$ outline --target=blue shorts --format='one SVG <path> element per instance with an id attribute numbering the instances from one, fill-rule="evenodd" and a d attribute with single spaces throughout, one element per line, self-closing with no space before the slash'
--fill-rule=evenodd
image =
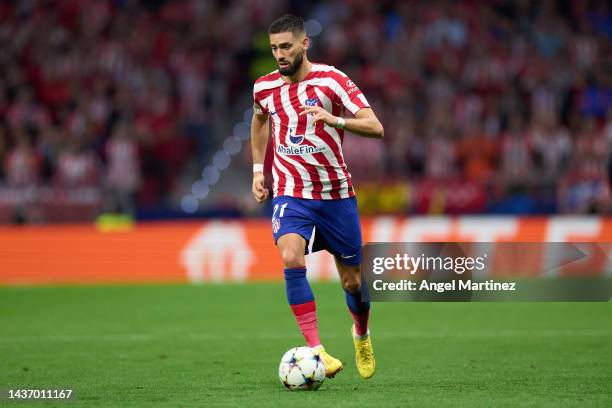
<path id="1" fill-rule="evenodd" d="M 297 233 L 307 241 L 306 254 L 324 249 L 336 257 L 339 262 L 351 266 L 358 266 L 362 260 L 362 238 L 357 205 L 355 197 L 335 200 L 325 200 L 303 199 L 286 196 L 277 196 L 272 201 L 273 208 L 272 229 L 275 242 L 282 236 L 289 233 Z"/>

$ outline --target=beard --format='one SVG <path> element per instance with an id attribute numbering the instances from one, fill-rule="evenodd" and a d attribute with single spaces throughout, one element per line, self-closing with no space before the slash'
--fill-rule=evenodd
<path id="1" fill-rule="evenodd" d="M 283 68 L 282 69 L 279 65 L 279 71 L 281 75 L 287 76 L 291 76 L 295 74 L 300 68 L 302 65 L 303 61 L 303 57 L 301 53 L 296 56 L 292 64 L 287 61 L 288 65 L 289 64 L 287 67 Z"/>

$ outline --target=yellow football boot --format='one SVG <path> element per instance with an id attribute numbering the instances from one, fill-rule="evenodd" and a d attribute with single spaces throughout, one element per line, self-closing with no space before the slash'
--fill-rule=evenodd
<path id="1" fill-rule="evenodd" d="M 326 373 L 326 378 L 332 378 L 343 369 L 343 364 L 340 360 L 335 358 L 325 351 L 324 347 L 320 347 L 318 350 L 319 355 L 323 362 L 325 367 Z"/>
<path id="2" fill-rule="evenodd" d="M 362 378 L 367 379 L 371 378 L 374 375 L 376 364 L 370 336 L 369 332 L 366 338 L 360 339 L 356 336 L 354 324 L 351 330 L 356 354 L 356 365 L 359 373 Z"/>

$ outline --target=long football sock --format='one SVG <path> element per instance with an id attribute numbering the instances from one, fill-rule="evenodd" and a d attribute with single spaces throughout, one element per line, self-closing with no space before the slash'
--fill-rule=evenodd
<path id="1" fill-rule="evenodd" d="M 314 347 L 321 344 L 318 333 L 318 327 L 316 315 L 316 306 L 311 288 L 306 277 L 306 268 L 292 268 L 284 270 L 287 298 L 296 320 L 309 347 Z"/>
<path id="2" fill-rule="evenodd" d="M 370 303 L 361 301 L 361 292 L 353 294 L 346 290 L 345 293 L 346 302 L 354 322 L 355 326 L 355 333 L 359 336 L 364 336 L 368 334 L 368 322 L 370 310 Z"/>

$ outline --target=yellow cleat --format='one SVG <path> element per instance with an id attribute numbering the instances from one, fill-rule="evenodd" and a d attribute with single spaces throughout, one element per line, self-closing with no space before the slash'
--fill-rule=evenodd
<path id="1" fill-rule="evenodd" d="M 324 348 L 319 348 L 319 355 L 323 362 L 325 367 L 326 373 L 326 378 L 332 378 L 343 369 L 343 363 L 326 352 Z"/>
<path id="2" fill-rule="evenodd" d="M 351 330 L 356 353 L 356 365 L 359 373 L 362 378 L 367 379 L 371 378 L 374 374 L 376 365 L 370 336 L 369 333 L 365 339 L 357 339 L 354 325 Z"/>

